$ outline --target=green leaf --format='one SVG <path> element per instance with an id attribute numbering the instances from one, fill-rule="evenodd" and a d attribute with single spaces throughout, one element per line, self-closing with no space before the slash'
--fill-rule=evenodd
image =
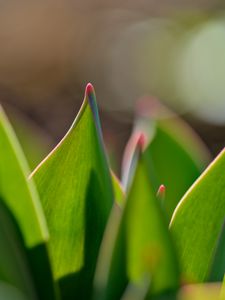
<path id="1" fill-rule="evenodd" d="M 184 194 L 194 181 L 198 178 L 205 166 L 207 161 L 205 150 L 195 137 L 193 132 L 177 119 L 158 122 L 155 135 L 147 150 L 149 156 L 151 160 L 153 171 L 158 180 L 158 184 L 162 183 L 168 188 L 167 192 L 166 200 L 164 204 L 165 209 L 170 219 L 176 206 Z"/>
<path id="2" fill-rule="evenodd" d="M 22 148 L 30 168 L 35 168 L 40 162 L 49 152 L 52 142 L 51 138 L 47 135 L 45 131 L 40 128 L 31 118 L 29 118 L 24 114 L 17 110 L 13 107 L 7 106 L 7 115 L 14 130 L 18 140 Z"/>
<path id="3" fill-rule="evenodd" d="M 32 299 L 23 294 L 20 290 L 13 286 L 7 283 L 0 281 L 0 299 L 5 300 L 30 300 Z"/>
<path id="4" fill-rule="evenodd" d="M 94 299 L 97 300 L 104 299 L 108 299 L 106 298 L 107 290 L 106 292 L 107 279 L 110 269 L 111 261 L 113 254 L 115 244 L 121 219 L 122 213 L 121 207 L 114 202 L 107 224 L 102 241 L 98 257 L 95 275 L 94 280 Z M 114 288 L 118 288 L 118 286 L 121 281 L 118 281 L 116 287 Z M 121 261 L 121 265 L 125 262 Z M 123 271 L 123 268 L 120 270 Z"/>
<path id="5" fill-rule="evenodd" d="M 39 198 L 32 180 L 28 181 L 27 177 L 29 173 L 28 167 L 25 158 L 14 133 L 1 107 L 0 108 L 0 191 L 0 195 L 5 206 L 10 212 L 17 223 L 25 244 L 28 258 L 38 293 L 41 299 L 53 299 L 55 293 L 49 263 L 48 255 L 46 251 L 46 243 L 48 239 L 48 232 L 45 219 Z"/>
<path id="6" fill-rule="evenodd" d="M 225 271 L 225 221 L 224 221 L 217 244 L 216 249 L 214 253 L 214 257 L 211 268 L 209 278 L 210 281 L 215 281 L 213 282 L 219 281 L 223 278 Z"/>
<path id="7" fill-rule="evenodd" d="M 179 300 L 220 300 L 219 296 L 220 292 L 220 285 L 218 284 L 214 284 L 210 283 L 212 284 L 197 284 L 187 285 L 182 288 L 179 294 L 178 299 Z"/>
<path id="8" fill-rule="evenodd" d="M 146 110 L 144 116 L 140 115 L 137 119 L 135 128 L 128 145 L 124 161 L 124 174 L 131 159 L 135 142 L 142 131 L 144 133 L 146 141 L 146 148 L 145 153 L 146 163 L 150 171 L 151 180 L 154 186 L 155 193 L 156 192 L 160 184 L 164 184 L 167 188 L 166 202 L 165 200 L 164 204 L 169 220 L 176 206 L 186 191 L 201 173 L 209 159 L 208 152 L 196 136 L 196 134 L 182 121 L 174 115 L 161 120 L 155 120 L 148 116 L 148 112 Z"/>
<path id="9" fill-rule="evenodd" d="M 125 194 L 122 187 L 120 182 L 119 180 L 113 172 L 111 170 L 112 184 L 113 184 L 114 196 L 116 203 L 118 203 L 118 205 L 122 205 L 124 202 L 125 198 Z"/>
<path id="10" fill-rule="evenodd" d="M 145 300 L 146 298 L 148 299 L 149 282 L 146 283 L 146 284 L 141 287 L 131 283 L 130 284 L 128 283 L 127 287 L 121 299 L 122 300 Z"/>
<path id="11" fill-rule="evenodd" d="M 146 282 L 151 281 L 150 288 L 152 294 L 157 294 L 165 290 L 176 289 L 179 282 L 179 274 L 175 252 L 171 241 L 165 220 L 159 204 L 156 199 L 149 178 L 149 174 L 143 159 L 143 155 L 141 155 L 138 161 L 133 180 L 128 195 L 120 222 L 112 255 L 108 254 L 108 258 L 110 261 L 110 266 L 105 274 L 104 279 L 96 273 L 96 277 L 102 279 L 97 281 L 96 287 L 99 297 L 95 299 L 119 299 L 123 293 L 128 283 L 142 287 Z M 98 265 L 107 264 L 104 258 L 100 252 Z M 97 270 L 101 270 L 100 266 Z"/>
<path id="12" fill-rule="evenodd" d="M 12 129 L 1 107 L 0 108 L 0 153 L 1 157 L 0 164 L 0 193 L 6 205 L 13 214 L 20 227 L 23 234 L 25 242 L 28 248 L 30 248 L 39 244 L 48 239 L 48 233 L 40 202 L 32 181 L 28 182 L 27 177 L 29 173 L 26 161 Z"/>
<path id="13" fill-rule="evenodd" d="M 193 282 L 202 282 L 208 279 L 213 262 L 223 225 L 225 216 L 225 151 L 222 151 L 221 153 L 198 179 L 185 195 L 177 207 L 173 215 L 170 226 L 171 233 L 173 234 L 177 249 L 179 254 L 184 280 Z M 217 267 L 220 268 L 219 261 Z"/>
<path id="14" fill-rule="evenodd" d="M 23 240 L 21 236 L 15 221 L 1 199 L 0 200 L 0 261 L 0 297 L 1 293 L 5 294 L 5 287 L 8 284 L 12 285 L 13 288 L 18 290 L 21 293 L 23 293 L 29 297 L 29 299 L 36 299 L 36 295 L 34 287 L 34 283 L 31 276 L 28 264 L 25 247 L 24 248 Z M 1 299 L 8 299 L 6 298 L 0 298 Z"/>
<path id="15" fill-rule="evenodd" d="M 223 280 L 220 291 L 220 296 L 219 300 L 224 300 L 225 298 L 225 276 L 224 274 Z"/>
<path id="16" fill-rule="evenodd" d="M 113 201 L 113 193 L 110 173 L 104 151 L 100 125 L 94 91 L 92 86 L 89 83 L 86 88 L 85 98 L 79 113 L 72 126 L 63 139 L 49 155 L 37 168 L 32 175 L 35 179 L 47 220 L 50 233 L 50 240 L 49 247 L 55 280 L 60 280 L 62 293 L 66 293 L 63 297 L 74 297 L 74 295 L 70 295 L 70 289 L 74 290 L 78 289 L 78 295 L 82 298 L 80 293 L 84 292 L 83 298 L 89 297 L 85 293 L 90 293 L 90 283 L 92 279 L 97 253 L 105 226 Z"/>

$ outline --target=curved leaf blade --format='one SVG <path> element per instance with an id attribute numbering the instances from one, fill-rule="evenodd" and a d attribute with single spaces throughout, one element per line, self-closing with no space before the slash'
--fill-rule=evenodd
<path id="1" fill-rule="evenodd" d="M 133 284 L 138 287 L 145 286 L 146 280 L 150 282 L 150 293 L 157 294 L 165 290 L 173 290 L 177 288 L 179 283 L 179 271 L 176 256 L 163 214 L 154 194 L 149 178 L 149 174 L 144 161 L 142 154 L 137 162 L 133 179 L 121 217 L 115 216 L 120 221 L 112 255 L 108 255 L 108 263 L 105 255 L 100 254 L 98 264 L 101 266 L 96 270 L 105 270 L 105 278 L 100 274 L 96 274 L 97 281 L 96 284 L 96 299 L 119 299 L 122 295 L 128 283 Z M 105 264 L 110 266 L 104 269 Z M 104 264 L 103 268 L 100 267 Z M 103 243 L 102 247 L 105 247 Z"/>
<path id="2" fill-rule="evenodd" d="M 9 300 L 30 300 L 30 298 L 25 295 L 20 290 L 13 286 L 7 283 L 0 281 L 0 299 Z"/>
<path id="3" fill-rule="evenodd" d="M 1 199 L 0 200 L 0 245 L 1 243 L 0 251 L 0 294 L 5 291 L 5 287 L 2 291 L 1 286 L 4 287 L 9 285 L 13 287 L 12 288 L 25 295 L 30 299 L 37 299 L 32 276 L 31 275 L 28 263 L 26 252 L 24 245 L 23 240 L 15 221 Z"/>
<path id="4" fill-rule="evenodd" d="M 27 257 L 34 281 L 37 293 L 43 299 L 54 299 L 56 294 L 50 267 L 48 255 L 46 248 L 46 244 L 49 236 L 44 214 L 41 205 L 36 189 L 32 180 L 28 181 L 27 177 L 29 173 L 27 162 L 12 128 L 2 108 L 0 106 L 0 195 L 6 207 L 12 215 L 16 223 L 23 238 L 27 253 Z M 42 269 L 39 268 L 42 263 Z"/>
<path id="5" fill-rule="evenodd" d="M 90 276 L 88 266 L 92 269 L 87 258 L 97 251 L 100 243 L 99 238 L 103 233 L 104 229 L 113 201 L 113 191 L 109 169 L 105 155 L 94 90 L 89 83 L 86 88 L 85 98 L 79 113 L 67 134 L 56 147 L 37 168 L 32 174 L 37 186 L 46 216 L 51 238 L 49 245 L 50 254 L 53 268 L 54 276 L 56 280 L 61 280 L 62 293 L 69 292 L 70 287 L 76 285 L 80 286 L 81 280 Z M 98 236 L 96 243 L 91 250 L 85 243 L 89 243 L 89 234 L 90 230 L 93 232 L 92 237 Z M 87 279 L 87 285 L 83 292 L 89 292 L 88 284 L 91 284 Z M 89 205 L 92 207 L 92 212 L 91 217 L 88 209 Z M 101 224 L 95 226 L 93 218 L 96 218 L 96 224 L 100 221 Z M 97 258 L 93 257 L 94 264 Z"/>
<path id="6" fill-rule="evenodd" d="M 39 244 L 48 239 L 48 232 L 44 216 L 39 199 L 32 181 L 28 182 L 27 177 L 29 173 L 27 163 L 13 131 L 1 107 L 0 108 L 0 152 L 1 156 L 0 163 L 0 193 L 6 205 L 12 212 L 22 231 L 26 245 L 30 248 Z"/>
<path id="7" fill-rule="evenodd" d="M 125 192 L 124 192 L 120 182 L 119 180 L 113 172 L 111 170 L 111 174 L 113 187 L 115 202 L 119 205 L 122 205 L 124 203 L 125 199 Z"/>
<path id="8" fill-rule="evenodd" d="M 169 221 L 176 206 L 184 194 L 201 173 L 209 160 L 209 154 L 206 148 L 190 127 L 175 115 L 168 111 L 157 102 L 157 112 L 161 110 L 166 111 L 166 116 L 161 119 L 155 116 L 153 111 L 147 108 L 137 116 L 137 118 L 133 133 L 127 146 L 124 157 L 123 166 L 123 178 L 126 177 L 127 171 L 129 168 L 130 162 L 132 159 L 135 145 L 140 133 L 144 133 L 146 146 L 145 153 L 146 163 L 150 171 L 151 180 L 156 193 L 160 184 L 164 184 L 167 188 L 167 194 L 166 201 L 163 203 L 169 219 Z"/>
<path id="9" fill-rule="evenodd" d="M 158 183 L 162 183 L 168 187 L 166 200 L 164 204 L 165 209 L 169 218 L 170 219 L 176 206 L 186 191 L 198 177 L 200 175 L 204 168 L 208 159 L 205 148 L 200 144 L 198 140 L 190 129 L 180 121 L 177 119 L 171 119 L 158 122 L 156 126 L 156 131 L 155 136 L 149 146 L 146 150 L 147 154 L 151 160 L 152 168 Z"/>
<path id="10" fill-rule="evenodd" d="M 187 192 L 175 210 L 170 225 L 170 230 L 173 235 L 180 258 L 184 279 L 188 281 L 200 282 L 207 281 L 211 267 L 214 260 L 214 256 L 224 221 L 225 217 L 225 151 L 223 150 Z"/>

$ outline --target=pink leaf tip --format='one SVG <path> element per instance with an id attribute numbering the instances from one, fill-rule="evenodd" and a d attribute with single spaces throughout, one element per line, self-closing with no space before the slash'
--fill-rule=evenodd
<path id="1" fill-rule="evenodd" d="M 94 92 L 94 88 L 92 84 L 90 83 L 89 82 L 86 86 L 86 88 L 85 95 L 89 97 L 90 97 L 90 94 L 91 96 Z"/>
<path id="2" fill-rule="evenodd" d="M 145 133 L 140 133 L 140 134 L 137 140 L 137 146 L 142 150 L 143 150 L 146 143 L 146 138 L 144 134 Z"/>
<path id="3" fill-rule="evenodd" d="M 166 188 L 163 184 L 161 185 L 160 186 L 157 193 L 157 197 L 160 199 L 164 199 L 165 197 Z"/>

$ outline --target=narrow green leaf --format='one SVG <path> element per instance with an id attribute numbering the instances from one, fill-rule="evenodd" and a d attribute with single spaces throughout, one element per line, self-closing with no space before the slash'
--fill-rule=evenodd
<path id="1" fill-rule="evenodd" d="M 149 282 L 146 283 L 142 285 L 144 286 L 141 287 L 134 284 L 128 284 L 126 289 L 121 299 L 122 300 L 144 300 L 148 297 L 149 283 Z"/>
<path id="2" fill-rule="evenodd" d="M 170 229 L 173 235 L 180 258 L 184 280 L 193 282 L 202 282 L 208 279 L 211 268 L 213 262 L 225 217 L 225 151 L 222 151 L 221 153 L 198 179 L 185 195 L 177 207 L 173 215 L 170 226 Z"/>
<path id="3" fill-rule="evenodd" d="M 24 246 L 22 238 L 15 222 L 9 211 L 5 206 L 1 198 L 0 201 L 0 262 L 0 295 L 5 293 L 5 286 L 8 284 L 12 285 L 13 288 L 18 290 L 21 294 L 24 293 L 30 299 L 37 299 L 34 286 L 29 268 L 26 254 L 26 250 Z M 1 297 L 0 297 L 0 299 L 6 299 Z"/>
<path id="4" fill-rule="evenodd" d="M 114 196 L 116 203 L 118 203 L 118 205 L 122 205 L 122 202 L 123 204 L 125 198 L 125 194 L 122 187 L 120 182 L 119 180 L 113 172 L 111 170 L 112 184 L 113 184 Z"/>
<path id="5" fill-rule="evenodd" d="M 141 286 L 150 280 L 150 290 L 152 294 L 157 294 L 165 290 L 176 289 L 179 282 L 179 274 L 175 252 L 168 231 L 160 206 L 155 196 L 149 180 L 149 174 L 143 159 L 143 155 L 141 155 L 138 161 L 133 180 L 125 205 L 120 223 L 112 255 L 108 258 L 110 262 L 109 272 L 105 274 L 105 278 L 98 282 L 99 299 L 119 299 L 122 295 L 128 283 L 143 287 Z M 100 255 L 99 260 L 99 264 L 105 264 L 105 258 Z"/>
<path id="6" fill-rule="evenodd" d="M 216 249 L 213 256 L 214 256 L 213 262 L 211 268 L 209 278 L 210 281 L 215 281 L 213 282 L 221 281 L 222 277 L 223 278 L 225 271 L 225 221 L 224 221 L 217 244 Z"/>
<path id="7" fill-rule="evenodd" d="M 151 180 L 154 185 L 155 192 L 157 192 L 159 185 L 163 183 L 167 188 L 166 202 L 164 200 L 164 206 L 169 219 L 170 219 L 176 206 L 186 191 L 201 173 L 209 159 L 208 152 L 196 135 L 185 123 L 175 116 L 170 116 L 170 118 L 159 120 L 151 119 L 145 110 L 145 115 L 137 118 L 136 124 L 125 154 L 124 163 L 124 173 L 126 173 L 127 166 L 132 158 L 135 141 L 141 132 L 144 133 L 146 141 L 146 148 L 145 153 L 146 163 L 150 171 Z"/>
<path id="8" fill-rule="evenodd" d="M 206 164 L 207 159 L 205 153 L 206 152 L 190 130 L 184 125 L 182 126 L 183 123 L 175 119 L 158 122 L 155 136 L 146 151 L 148 154 L 152 164 L 152 168 L 158 181 L 168 187 L 166 200 L 164 204 L 165 209 L 170 219 L 176 206 L 186 191 L 198 177 L 200 175 Z"/>
<path id="9" fill-rule="evenodd" d="M 10 212 L 17 223 L 25 244 L 32 274 L 35 279 L 36 286 L 38 294 L 42 299 L 53 299 L 55 294 L 54 287 L 48 260 L 48 255 L 46 251 L 46 243 L 48 239 L 48 232 L 45 219 L 39 198 L 32 180 L 28 181 L 27 177 L 29 173 L 27 164 L 25 158 L 14 133 L 1 107 L 0 108 L 0 191 L 0 195 L 3 200 L 6 207 Z"/>
<path id="10" fill-rule="evenodd" d="M 220 291 L 220 296 L 219 300 L 224 300 L 225 298 L 225 273 L 223 279 L 223 280 Z"/>
<path id="11" fill-rule="evenodd" d="M 99 246 L 105 226 L 113 201 L 113 193 L 110 173 L 103 147 L 101 130 L 96 103 L 95 94 L 92 86 L 89 83 L 86 88 L 85 98 L 79 113 L 72 126 L 63 139 L 49 155 L 37 168 L 32 175 L 37 185 L 45 213 L 50 233 L 50 237 L 49 249 L 55 278 L 61 282 L 62 293 L 68 293 L 63 297 L 76 297 L 73 295 L 69 295 L 71 289 L 78 289 L 80 293 L 90 293 L 90 284 Z M 80 298 L 89 296 L 80 295 Z"/>
<path id="12" fill-rule="evenodd" d="M 6 110 L 8 118 L 14 130 L 18 140 L 22 148 L 30 168 L 35 168 L 45 156 L 49 152 L 52 141 L 51 137 L 47 135 L 46 131 L 42 130 L 33 120 L 13 107 L 7 106 L 7 110 Z"/>
<path id="13" fill-rule="evenodd" d="M 0 299 L 5 300 L 30 300 L 32 299 L 23 294 L 20 290 L 13 286 L 7 283 L 0 281 Z"/>
<path id="14" fill-rule="evenodd" d="M 1 157 L 0 162 L 0 193 L 7 206 L 12 212 L 18 223 L 24 236 L 26 245 L 30 248 L 39 244 L 48 239 L 48 233 L 45 220 L 39 200 L 32 181 L 31 180 L 28 184 L 27 177 L 29 173 L 28 167 L 23 154 L 12 129 L 1 107 L 0 108 L 0 153 Z"/>
<path id="15" fill-rule="evenodd" d="M 165 197 L 166 193 L 166 189 L 164 185 L 160 185 L 158 190 L 157 193 L 156 197 L 160 203 L 163 208 L 164 208 Z"/>
<path id="16" fill-rule="evenodd" d="M 214 284 L 216 283 L 212 284 L 196 284 L 184 286 L 181 290 L 179 294 L 178 300 L 225 300 L 219 298 L 220 290 L 220 284 Z"/>
<path id="17" fill-rule="evenodd" d="M 178 284 L 178 274 L 176 258 L 172 244 L 163 218 L 163 214 L 157 201 L 150 184 L 148 171 L 143 161 L 142 157 L 140 157 L 133 183 L 128 196 L 127 205 L 124 211 L 124 220 L 127 233 L 127 245 L 128 251 L 127 255 L 128 273 L 129 278 L 135 282 L 141 280 L 145 273 L 149 274 L 151 281 L 151 289 L 155 292 L 159 292 L 163 290 L 176 288 Z"/>
<path id="18" fill-rule="evenodd" d="M 122 215 L 121 207 L 114 203 L 107 224 L 104 234 L 99 253 L 94 280 L 94 300 L 106 299 L 106 293 L 107 277 L 109 273 L 111 265 L 111 260 L 113 255 L 114 247 L 116 240 L 119 227 Z M 120 282 L 118 279 L 118 285 Z M 120 263 L 123 264 L 123 262 Z"/>

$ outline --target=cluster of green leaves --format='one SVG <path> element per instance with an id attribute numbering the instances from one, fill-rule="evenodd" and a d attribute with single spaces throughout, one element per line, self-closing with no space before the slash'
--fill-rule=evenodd
<path id="1" fill-rule="evenodd" d="M 125 153 L 122 179 L 123 187 L 110 169 L 105 152 L 94 90 L 88 83 L 83 104 L 71 128 L 57 146 L 37 167 L 30 175 L 25 158 L 13 131 L 2 109 L 0 111 L 0 299 L 9 300 L 54 300 L 87 299 L 99 300 L 183 299 L 203 299 L 210 293 L 217 299 L 224 296 L 222 285 L 225 267 L 225 240 L 224 229 L 225 207 L 225 154 L 224 150 L 202 174 L 207 162 L 207 152 L 189 128 L 174 116 L 164 121 L 153 120 L 147 113 L 139 115 Z M 210 281 L 222 283 L 212 286 L 203 284 Z M 157 191 L 161 183 L 166 184 L 166 194 L 163 187 Z"/>

